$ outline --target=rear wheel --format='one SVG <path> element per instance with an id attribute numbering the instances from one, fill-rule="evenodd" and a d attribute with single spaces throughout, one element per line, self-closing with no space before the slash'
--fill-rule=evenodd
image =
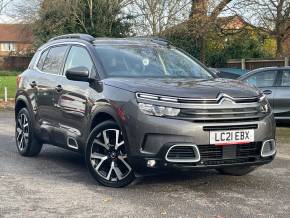
<path id="1" fill-rule="evenodd" d="M 218 169 L 216 170 L 219 172 L 226 175 L 241 176 L 245 175 L 250 173 L 256 169 L 256 167 L 250 166 L 243 166 L 239 167 L 230 167 Z"/>
<path id="2" fill-rule="evenodd" d="M 122 187 L 127 185 L 131 183 L 135 178 L 133 170 L 128 161 L 127 153 L 125 145 L 124 137 L 118 125 L 113 121 L 105 121 L 94 128 L 89 137 L 89 138 L 86 150 L 86 162 L 88 167 L 91 174 L 97 181 L 106 186 L 113 187 Z"/>
<path id="3" fill-rule="evenodd" d="M 16 122 L 15 135 L 16 143 L 19 153 L 23 156 L 35 156 L 39 154 L 42 148 L 42 142 L 41 144 L 37 138 L 36 138 L 32 128 L 32 124 L 31 117 L 27 109 L 23 107 L 19 112 L 16 117 Z"/>

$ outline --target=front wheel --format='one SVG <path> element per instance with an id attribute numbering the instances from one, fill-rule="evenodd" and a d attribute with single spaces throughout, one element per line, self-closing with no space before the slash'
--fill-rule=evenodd
<path id="1" fill-rule="evenodd" d="M 243 166 L 239 167 L 229 167 L 217 169 L 216 170 L 222 174 L 229 175 L 238 176 L 242 176 L 250 173 L 256 169 L 256 167 L 252 166 Z"/>
<path id="2" fill-rule="evenodd" d="M 86 163 L 92 176 L 100 183 L 106 186 L 113 187 L 122 187 L 126 186 L 132 182 L 135 178 L 133 170 L 128 161 L 127 153 L 125 145 L 124 136 L 118 125 L 114 121 L 106 121 L 96 126 L 92 131 L 89 137 L 86 150 Z"/>

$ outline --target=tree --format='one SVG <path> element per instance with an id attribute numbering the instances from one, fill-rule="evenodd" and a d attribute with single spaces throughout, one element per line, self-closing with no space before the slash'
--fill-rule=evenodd
<path id="1" fill-rule="evenodd" d="M 206 53 L 207 37 L 209 33 L 209 31 L 213 30 L 218 17 L 227 8 L 229 4 L 233 0 L 222 0 L 217 3 L 216 2 L 218 1 L 202 0 L 192 0 L 192 2 L 191 11 L 188 23 L 188 27 L 191 34 L 193 38 L 196 38 L 198 42 L 200 50 L 199 59 L 203 62 L 205 62 L 206 58 Z"/>
<path id="2" fill-rule="evenodd" d="M 128 5 L 128 0 L 29 0 L 32 2 L 38 2 L 39 6 L 35 11 L 29 9 L 35 4 L 26 5 L 25 7 L 19 6 L 18 12 L 18 16 L 24 18 L 26 22 L 32 23 L 35 36 L 37 41 L 37 45 L 43 43 L 53 36 L 70 33 L 86 33 L 95 36 L 121 37 L 129 35 L 131 27 L 129 21 L 131 17 L 124 14 L 122 10 Z"/>
<path id="3" fill-rule="evenodd" d="M 260 31 L 268 34 L 269 36 L 274 38 L 276 42 L 276 56 L 281 57 L 285 55 L 283 49 L 283 42 L 289 37 L 290 33 L 290 0 L 251 0 L 250 5 L 249 3 L 243 8 L 253 11 L 249 19 L 249 23 L 251 23 L 253 27 Z"/>
<path id="4" fill-rule="evenodd" d="M 115 36 L 120 37 L 128 35 L 128 27 L 130 26 L 127 20 L 131 19 L 131 16 L 126 15 L 121 11 L 131 2 L 128 0 L 87 0 L 83 1 L 77 0 L 69 0 L 70 4 L 70 9 L 75 20 L 80 28 L 81 32 L 89 33 L 96 36 Z M 116 28 L 121 32 L 116 32 Z"/>
<path id="5" fill-rule="evenodd" d="M 14 0 L 0 0 L 0 14 L 2 14 L 2 13 L 4 9 L 4 8 L 8 6 L 8 4 L 9 4 Z"/>
<path id="6" fill-rule="evenodd" d="M 134 17 L 134 25 L 137 30 L 137 34 L 142 35 L 151 35 L 156 36 L 162 33 L 166 29 L 175 25 L 183 21 L 188 15 L 190 8 L 190 0 L 133 0 L 132 4 L 129 8 L 129 10 Z"/>

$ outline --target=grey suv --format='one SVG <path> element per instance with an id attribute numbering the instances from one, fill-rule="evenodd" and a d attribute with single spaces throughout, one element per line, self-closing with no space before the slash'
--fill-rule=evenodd
<path id="1" fill-rule="evenodd" d="M 255 88 L 237 81 L 216 78 L 209 70 L 193 58 L 161 39 L 139 38 L 113 39 L 95 38 L 88 35 L 74 34 L 56 37 L 38 49 L 27 70 L 17 78 L 18 90 L 16 96 L 15 114 L 16 118 L 16 143 L 20 154 L 24 156 L 34 156 L 39 154 L 44 143 L 51 144 L 84 154 L 89 171 L 96 180 L 106 186 L 121 187 L 129 184 L 135 177 L 136 173 L 144 174 L 174 169 L 203 169 L 212 168 L 229 175 L 246 175 L 258 166 L 273 161 L 276 152 L 275 139 L 275 124 L 269 103 L 263 94 Z"/>

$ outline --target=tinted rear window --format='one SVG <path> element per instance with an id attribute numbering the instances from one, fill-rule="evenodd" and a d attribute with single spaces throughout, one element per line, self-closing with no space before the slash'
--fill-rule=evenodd
<path id="1" fill-rule="evenodd" d="M 56 74 L 60 73 L 62 70 L 63 62 L 66 51 L 68 46 L 60 46 L 56 47 L 52 47 L 49 51 L 46 57 L 42 70 L 49 73 Z"/>
<path id="2" fill-rule="evenodd" d="M 40 58 L 37 64 L 37 68 L 41 70 L 42 70 L 44 62 L 48 52 L 48 50 L 47 50 L 42 53 Z"/>

